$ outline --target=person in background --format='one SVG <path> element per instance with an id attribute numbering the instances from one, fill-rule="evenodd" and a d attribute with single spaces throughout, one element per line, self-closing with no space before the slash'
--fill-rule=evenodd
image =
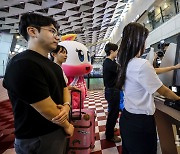
<path id="1" fill-rule="evenodd" d="M 155 54 L 153 63 L 153 67 L 155 68 L 159 68 L 161 63 L 161 61 L 163 58 L 166 51 L 170 44 L 171 43 L 164 43 L 166 42 L 161 43 L 161 41 L 158 45 L 158 50 Z"/>
<path id="2" fill-rule="evenodd" d="M 154 67 L 157 74 L 159 74 L 174 70 L 179 69 L 180 69 L 180 63 L 176 65 L 167 67 L 160 67 L 160 63 L 163 58 L 166 51 L 170 44 L 171 43 L 164 43 L 166 42 L 161 43 L 161 41 L 158 45 L 158 47 L 159 51 L 155 53 L 153 64 L 153 68 Z"/>
<path id="3" fill-rule="evenodd" d="M 166 67 L 158 68 L 154 68 L 156 73 L 156 74 L 160 74 L 170 71 L 178 69 L 180 69 L 180 64 L 177 64 L 177 65 Z M 120 110 L 123 111 L 124 107 L 124 95 L 123 91 L 120 91 Z"/>
<path id="4" fill-rule="evenodd" d="M 51 60 L 53 61 L 61 67 L 62 65 L 62 63 L 66 62 L 67 56 L 67 52 L 66 48 L 60 45 L 58 45 L 56 49 L 52 51 L 51 50 L 50 57 L 51 55 Z M 69 86 L 71 85 L 67 86 L 69 90 L 80 90 L 80 89 L 74 86 Z M 67 85 L 68 83 L 68 79 L 65 74 L 62 68 L 64 78 L 66 83 Z"/>
<path id="5" fill-rule="evenodd" d="M 62 69 L 61 65 L 62 67 L 62 63 L 64 63 L 66 61 L 67 57 L 67 52 L 66 48 L 62 47 L 64 46 L 57 45 L 57 48 L 54 50 L 50 52 L 50 60 L 54 62 L 60 66 Z M 67 85 L 68 81 L 68 80 L 62 68 L 64 78 Z"/>
<path id="6" fill-rule="evenodd" d="M 166 72 L 178 69 L 180 69 L 180 62 L 179 64 L 172 66 L 159 68 L 154 68 L 157 74 L 165 73 Z"/>
<path id="7" fill-rule="evenodd" d="M 123 30 L 123 34 L 121 43 L 118 54 L 118 62 L 120 65 L 120 69 L 117 82 L 117 87 L 124 90 L 124 94 L 125 100 L 124 104 L 125 108 L 124 108 L 120 118 L 120 132 L 122 139 L 122 154 L 136 154 L 134 153 L 142 154 L 157 154 L 157 141 L 156 126 L 154 116 L 155 110 L 154 97 L 154 93 L 157 92 L 167 98 L 174 100 L 180 100 L 180 97 L 178 96 L 165 86 L 163 84 L 158 77 L 152 65 L 145 59 L 141 59 L 140 57 L 143 53 L 145 49 L 145 42 L 149 32 L 145 27 L 138 23 L 128 23 Z"/>
<path id="8" fill-rule="evenodd" d="M 6 70 L 3 82 L 3 86 L 7 89 L 10 100 L 11 101 L 14 115 L 15 133 L 15 141 L 14 146 L 17 154 L 35 154 L 33 153 L 42 154 L 61 154 L 65 153 L 66 145 L 66 139 L 67 135 L 73 136 L 74 127 L 67 120 L 70 107 L 70 95 L 63 77 L 62 69 L 57 65 L 48 59 L 48 53 L 56 48 L 60 39 L 58 35 L 58 25 L 52 18 L 33 13 L 26 13 L 21 16 L 19 27 L 19 33 L 28 41 L 28 49 L 18 54 L 11 59 L 8 64 Z M 61 117 L 58 123 L 53 121 L 56 116 Z M 62 105 L 61 109 L 57 108 L 58 103 Z"/>
<path id="9" fill-rule="evenodd" d="M 115 61 L 115 59 L 117 55 L 118 46 L 115 44 L 111 43 L 107 43 L 105 47 L 105 51 L 107 56 L 103 64 L 103 78 L 105 89 L 105 99 L 107 100 L 108 104 L 108 115 L 106 125 L 106 132 L 105 130 L 106 139 L 113 142 L 120 142 L 121 140 L 122 139 L 115 135 L 114 136 L 114 131 L 115 125 L 119 115 L 119 111 L 120 95 L 120 90 L 115 88 L 118 75 L 118 69 L 119 69 L 118 65 Z"/>

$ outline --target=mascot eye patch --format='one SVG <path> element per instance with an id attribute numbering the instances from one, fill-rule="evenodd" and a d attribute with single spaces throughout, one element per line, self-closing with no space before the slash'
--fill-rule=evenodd
<path id="1" fill-rule="evenodd" d="M 82 50 L 80 50 L 76 49 L 76 51 L 78 54 L 79 59 L 82 63 L 84 60 L 84 54 Z"/>

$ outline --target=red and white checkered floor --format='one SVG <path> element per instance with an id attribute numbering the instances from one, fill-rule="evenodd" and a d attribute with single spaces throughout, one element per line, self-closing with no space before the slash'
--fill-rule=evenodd
<path id="1" fill-rule="evenodd" d="M 122 153 L 121 142 L 120 143 L 116 143 L 110 142 L 105 139 L 105 129 L 107 114 L 107 101 L 105 100 L 103 91 L 89 91 L 86 99 L 84 102 L 84 107 L 87 108 L 94 109 L 96 112 L 95 130 L 96 136 L 95 147 L 92 152 L 92 154 L 117 154 Z M 114 133 L 119 136 L 119 120 L 118 118 L 116 125 L 116 128 L 118 128 L 118 130 Z"/>
<path id="2" fill-rule="evenodd" d="M 96 135 L 95 147 L 92 151 L 92 154 L 117 154 L 122 153 L 121 142 L 120 143 L 116 143 L 110 142 L 105 139 L 105 129 L 107 114 L 107 101 L 105 100 L 103 91 L 88 91 L 88 94 L 86 99 L 84 103 L 84 107 L 87 108 L 94 109 L 96 113 L 95 131 Z M 7 148 L 8 150 L 3 154 L 7 154 L 14 153 L 14 150 L 9 148 L 13 148 L 14 134 L 13 121 L 13 117 L 11 107 L 9 102 L 5 102 L 0 104 L 0 154 L 4 152 Z M 118 124 L 119 119 L 118 119 L 116 124 L 116 128 L 118 128 L 118 130 L 114 134 L 119 135 L 119 122 Z"/>

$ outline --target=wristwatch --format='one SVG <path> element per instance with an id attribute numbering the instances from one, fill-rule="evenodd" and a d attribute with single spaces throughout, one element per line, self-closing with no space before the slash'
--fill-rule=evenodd
<path id="1" fill-rule="evenodd" d="M 71 104 L 69 102 L 65 102 L 63 105 L 63 106 L 66 105 L 68 105 L 71 109 Z"/>

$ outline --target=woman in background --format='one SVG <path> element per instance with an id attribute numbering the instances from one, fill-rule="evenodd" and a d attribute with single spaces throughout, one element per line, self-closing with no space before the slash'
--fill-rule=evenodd
<path id="1" fill-rule="evenodd" d="M 122 140 L 122 148 L 123 154 L 157 154 L 157 141 L 156 126 L 154 116 L 155 110 L 154 97 L 154 93 L 157 92 L 167 98 L 174 100 L 180 100 L 180 97 L 178 96 L 165 86 L 163 84 L 158 77 L 153 67 L 147 60 L 139 58 L 143 53 L 145 49 L 145 42 L 148 35 L 148 30 L 140 24 L 136 23 L 130 23 L 124 28 L 123 33 L 122 40 L 118 54 L 118 61 L 121 68 L 119 73 L 117 85 L 121 90 L 123 86 L 125 100 L 124 105 L 125 107 L 121 115 L 120 120 L 120 129 Z"/>
<path id="2" fill-rule="evenodd" d="M 58 45 L 57 48 L 50 53 L 51 59 L 53 61 L 61 67 L 62 65 L 62 63 L 66 62 L 67 56 L 67 52 L 66 48 L 60 45 Z M 67 86 L 69 90 L 79 90 L 79 88 L 72 86 L 68 85 L 70 86 Z M 62 69 L 65 82 L 66 82 L 67 85 L 68 83 L 68 79 L 65 74 L 63 70 L 64 69 Z"/>

